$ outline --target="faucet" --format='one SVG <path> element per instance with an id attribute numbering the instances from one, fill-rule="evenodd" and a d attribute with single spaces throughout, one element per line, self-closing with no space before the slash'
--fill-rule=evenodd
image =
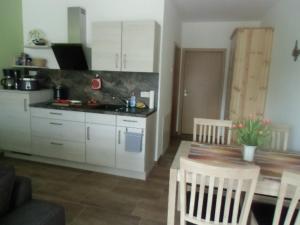
<path id="1" fill-rule="evenodd" d="M 126 98 L 118 96 L 112 96 L 112 98 L 114 101 L 118 101 L 122 103 L 122 105 L 127 106 L 125 107 L 129 107 L 129 102 L 128 98 Z"/>

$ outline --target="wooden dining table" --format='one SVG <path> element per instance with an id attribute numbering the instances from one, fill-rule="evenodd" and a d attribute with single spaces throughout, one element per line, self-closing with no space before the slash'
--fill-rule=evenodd
<path id="1" fill-rule="evenodd" d="M 188 157 L 192 159 L 207 163 L 218 162 L 226 163 L 233 166 L 237 163 L 239 165 L 253 163 L 260 167 L 260 173 L 255 192 L 256 195 L 263 195 L 276 197 L 279 193 L 281 175 L 283 170 L 291 170 L 300 172 L 300 153 L 292 152 L 279 152 L 263 150 L 257 150 L 255 154 L 255 158 L 253 162 L 247 162 L 242 160 L 242 148 L 239 146 L 211 145 L 205 144 L 201 144 L 189 141 L 182 141 L 180 145 L 170 168 L 169 187 L 168 210 L 167 225 L 174 225 L 175 220 L 176 200 L 179 179 L 180 157 Z M 288 190 L 287 196 L 291 192 Z"/>

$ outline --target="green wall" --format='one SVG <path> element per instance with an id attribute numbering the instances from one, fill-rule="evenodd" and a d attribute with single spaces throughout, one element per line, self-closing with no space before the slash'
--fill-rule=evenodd
<path id="1" fill-rule="evenodd" d="M 22 0 L 0 0 L 0 76 L 2 76 L 2 68 L 9 67 L 13 64 L 13 60 L 15 56 L 20 54 L 21 51 L 23 51 L 23 39 L 22 16 Z"/>

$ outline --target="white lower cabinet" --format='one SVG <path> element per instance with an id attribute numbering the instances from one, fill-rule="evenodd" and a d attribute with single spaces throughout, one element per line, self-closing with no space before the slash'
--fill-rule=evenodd
<path id="1" fill-rule="evenodd" d="M 145 179 L 147 175 L 151 170 L 154 164 L 155 132 L 156 117 L 155 113 L 146 117 L 124 116 L 106 114 L 47 109 L 35 107 L 31 107 L 31 129 L 32 139 L 31 152 L 32 156 L 28 156 L 28 159 L 32 158 L 33 160 L 50 162 L 55 164 L 97 171 L 141 179 Z"/>
<path id="2" fill-rule="evenodd" d="M 35 155 L 66 160 L 70 161 L 79 162 L 85 162 L 85 133 L 84 112 L 73 112 L 61 110 L 51 110 L 35 108 L 31 108 L 31 113 L 32 151 L 31 153 Z"/>
<path id="3" fill-rule="evenodd" d="M 29 104 L 47 101 L 52 98 L 52 90 L 30 91 L 8 90 L 0 90 L 0 103 L 1 107 L 0 114 L 0 150 L 11 151 L 20 153 L 24 153 L 31 154 L 31 140 L 30 117 L 30 109 Z"/>
<path id="4" fill-rule="evenodd" d="M 145 167 L 144 165 L 145 157 L 145 152 L 144 129 L 138 128 L 124 127 L 118 126 L 117 129 L 117 133 L 118 139 L 117 137 L 116 158 L 116 167 L 119 169 L 123 169 L 127 170 L 140 172 L 144 172 Z M 128 132 L 136 134 L 142 134 L 142 142 L 140 150 L 132 151 L 130 150 L 128 146 L 126 146 L 126 136 Z"/>
<path id="5" fill-rule="evenodd" d="M 115 138 L 116 140 L 116 129 L 115 125 L 116 121 L 116 116 L 112 115 L 95 114 L 91 113 L 86 113 L 86 162 L 90 164 L 109 167 L 115 167 L 116 149 Z"/>

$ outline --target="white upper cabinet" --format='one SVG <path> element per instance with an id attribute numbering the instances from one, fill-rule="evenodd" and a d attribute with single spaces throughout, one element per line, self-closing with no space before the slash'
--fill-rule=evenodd
<path id="1" fill-rule="evenodd" d="M 121 71 L 136 72 L 158 72 L 159 52 L 159 44 L 160 34 L 159 25 L 154 21 L 132 21 L 128 22 L 97 22 L 93 23 L 92 62 L 92 69 L 95 70 Z"/>
<path id="2" fill-rule="evenodd" d="M 94 22 L 92 26 L 93 35 L 92 46 L 92 70 L 100 70 L 117 71 L 121 70 L 121 40 L 122 22 Z"/>

